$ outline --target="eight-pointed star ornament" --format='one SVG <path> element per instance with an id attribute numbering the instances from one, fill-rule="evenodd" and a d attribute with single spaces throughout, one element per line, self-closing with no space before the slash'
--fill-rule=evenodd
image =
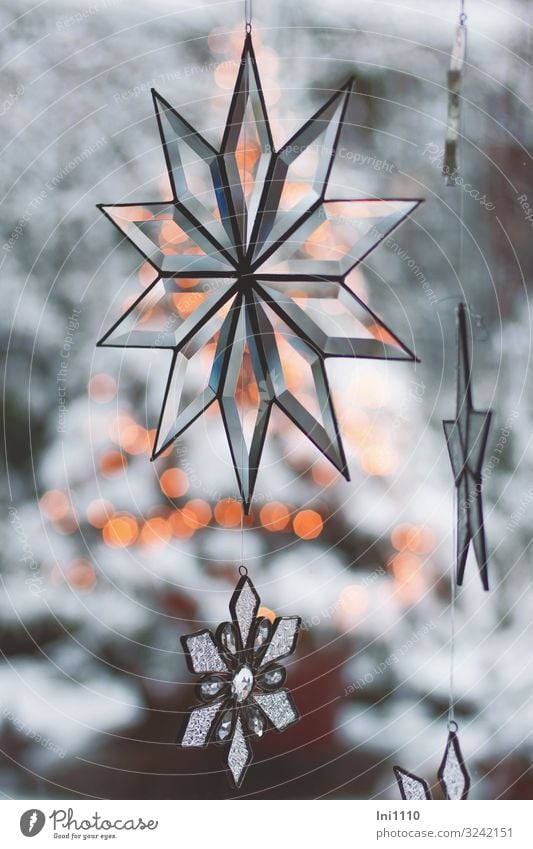
<path id="1" fill-rule="evenodd" d="M 170 349 L 173 354 L 152 456 L 157 457 L 216 401 L 219 405 L 245 511 L 249 511 L 272 408 L 278 407 L 348 480 L 349 475 L 325 368 L 327 357 L 415 360 L 415 356 L 353 291 L 347 275 L 420 204 L 420 199 L 326 199 L 326 192 L 352 88 L 352 80 L 330 98 L 280 150 L 275 150 L 250 32 L 246 38 L 220 150 L 216 149 L 154 90 L 153 99 L 173 197 L 168 202 L 103 205 L 99 207 L 157 272 L 157 277 L 97 344 L 102 346 Z M 255 383 L 253 425 L 247 432 L 242 409 L 243 376 L 247 372 Z M 310 378 L 312 398 L 293 383 L 287 371 L 295 361 Z"/>
<path id="2" fill-rule="evenodd" d="M 471 384 L 471 368 L 468 343 L 465 305 L 461 303 L 457 310 L 458 341 L 457 386 L 457 407 L 455 420 L 445 420 L 443 424 L 457 492 L 457 531 L 456 576 L 458 585 L 462 585 L 470 543 L 472 542 L 484 590 L 489 590 L 485 535 L 482 502 L 482 467 L 491 421 L 492 411 L 477 411 L 473 408 Z"/>
<path id="3" fill-rule="evenodd" d="M 214 635 L 208 630 L 202 630 L 181 638 L 190 671 L 203 676 L 196 688 L 197 695 L 202 704 L 193 708 L 187 716 L 177 743 L 183 747 L 203 747 L 212 742 L 228 745 L 226 760 L 231 780 L 238 788 L 242 783 L 253 756 L 249 739 L 262 736 L 269 727 L 280 732 L 297 721 L 299 716 L 289 691 L 283 687 L 287 671 L 278 661 L 294 653 L 301 621 L 297 616 L 276 618 L 272 624 L 267 618 L 258 615 L 260 599 L 251 580 L 243 573 L 237 585 L 229 606 L 232 620 L 221 624 Z"/>
<path id="4" fill-rule="evenodd" d="M 470 778 L 461 751 L 457 734 L 457 723 L 451 721 L 449 728 L 449 732 L 444 755 L 438 771 L 439 782 L 446 800 L 467 800 L 470 787 Z M 406 800 L 415 801 L 427 799 L 431 801 L 432 797 L 428 783 L 424 780 L 396 765 L 393 769 L 399 786 L 402 799 Z"/>

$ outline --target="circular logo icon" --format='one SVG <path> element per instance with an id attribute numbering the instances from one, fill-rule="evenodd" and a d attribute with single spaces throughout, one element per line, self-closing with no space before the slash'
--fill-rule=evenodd
<path id="1" fill-rule="evenodd" d="M 23 835 L 27 837 L 33 837 L 40 833 L 44 826 L 46 819 L 45 815 L 41 810 L 35 809 L 30 809 L 23 813 L 20 819 L 20 829 Z"/>

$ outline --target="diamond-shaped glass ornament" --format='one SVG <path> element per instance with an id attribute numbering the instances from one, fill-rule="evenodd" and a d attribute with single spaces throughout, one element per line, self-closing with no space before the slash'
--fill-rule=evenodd
<path id="1" fill-rule="evenodd" d="M 326 198 L 326 194 L 352 88 L 352 80 L 331 96 L 279 150 L 275 149 L 250 33 L 247 33 L 220 149 L 215 149 L 157 91 L 152 93 L 173 199 L 160 203 L 101 205 L 102 211 L 154 269 L 158 277 L 97 344 L 104 346 L 170 349 L 173 354 L 152 456 L 154 460 L 216 401 L 219 406 L 245 511 L 249 510 L 273 406 L 279 408 L 348 480 L 349 476 L 324 362 L 329 356 L 414 361 L 416 357 L 351 289 L 348 274 L 415 210 L 421 200 Z M 249 363 L 259 395 L 254 416 L 245 416 L 238 399 L 245 359 Z M 282 367 L 287 356 L 310 372 L 310 389 L 297 391 L 288 386 Z M 190 399 L 195 370 L 193 361 L 205 344 L 210 346 L 210 371 L 198 384 L 195 398 Z"/>
<path id="2" fill-rule="evenodd" d="M 465 764 L 460 747 L 457 732 L 458 728 L 456 723 L 452 720 L 449 724 L 449 733 L 443 758 L 438 771 L 438 776 L 441 787 L 446 800 L 467 800 L 470 788 L 470 777 Z M 430 788 L 425 780 L 395 765 L 393 769 L 399 788 L 402 799 L 411 801 L 428 800 L 432 799 Z"/>
<path id="3" fill-rule="evenodd" d="M 426 781 L 403 769 L 401 767 L 395 766 L 393 770 L 398 783 L 402 799 L 412 801 L 418 801 L 427 799 L 431 800 L 431 794 L 429 786 Z"/>
<path id="4" fill-rule="evenodd" d="M 441 764 L 438 771 L 438 776 L 445 798 L 449 800 L 464 800 L 468 798 L 468 794 L 470 787 L 470 777 L 465 766 L 455 726 L 455 728 L 450 729 L 445 751 Z"/>
<path id="5" fill-rule="evenodd" d="M 254 737 L 261 737 L 270 727 L 280 732 L 300 719 L 288 688 L 284 687 L 286 671 L 279 661 L 294 653 L 301 621 L 299 617 L 278 617 L 272 622 L 259 615 L 260 599 L 250 578 L 245 573 L 239 580 L 229 606 L 232 619 L 220 625 L 214 635 L 206 629 L 181 638 L 189 670 L 203 676 L 196 688 L 196 693 L 201 704 L 191 709 L 186 718 L 178 740 L 180 747 L 202 747 L 212 742 L 229 745 L 226 758 L 230 778 L 235 787 L 240 787 L 253 757 L 251 742 Z"/>

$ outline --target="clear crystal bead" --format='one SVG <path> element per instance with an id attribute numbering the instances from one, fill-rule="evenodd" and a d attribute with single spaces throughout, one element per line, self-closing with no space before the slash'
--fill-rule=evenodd
<path id="1" fill-rule="evenodd" d="M 237 644 L 235 630 L 232 624 L 228 622 L 223 626 L 221 637 L 222 643 L 226 650 L 231 654 L 235 654 L 237 650 Z"/>
<path id="2" fill-rule="evenodd" d="M 234 677 L 231 686 L 232 695 L 236 697 L 237 702 L 242 702 L 249 696 L 253 688 L 254 679 L 252 671 L 248 665 L 244 665 L 239 670 Z"/>
<path id="3" fill-rule="evenodd" d="M 257 708 L 251 706 L 247 709 L 246 718 L 248 727 L 251 733 L 261 738 L 265 730 L 265 721 Z"/>
<path id="4" fill-rule="evenodd" d="M 282 682 L 283 676 L 283 671 L 281 667 L 276 667 L 264 673 L 261 677 L 261 683 L 269 687 L 278 685 Z"/>
<path id="5" fill-rule="evenodd" d="M 270 630 L 270 625 L 267 619 L 263 619 L 260 623 L 257 629 L 254 644 L 254 648 L 257 649 L 261 648 L 264 645 L 268 638 Z"/>
<path id="6" fill-rule="evenodd" d="M 220 691 L 224 685 L 224 681 L 220 679 L 215 677 L 210 677 L 201 682 L 200 686 L 200 690 L 201 694 L 204 698 L 210 698 L 217 695 Z"/>
<path id="7" fill-rule="evenodd" d="M 227 710 L 224 714 L 218 728 L 217 733 L 217 738 L 222 741 L 228 738 L 231 731 L 232 725 L 232 714 L 231 710 Z"/>

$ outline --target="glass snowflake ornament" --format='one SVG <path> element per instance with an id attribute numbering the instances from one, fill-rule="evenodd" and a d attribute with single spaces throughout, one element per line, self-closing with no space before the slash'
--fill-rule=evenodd
<path id="1" fill-rule="evenodd" d="M 240 787 L 253 756 L 251 742 L 254 737 L 261 737 L 271 727 L 279 732 L 298 721 L 299 715 L 289 692 L 285 687 L 286 671 L 279 661 L 294 653 L 301 621 L 299 617 L 279 617 L 273 623 L 258 614 L 260 599 L 251 580 L 244 574 L 238 583 L 229 605 L 232 620 L 220 625 L 214 635 L 208 630 L 202 630 L 181 638 L 188 666 L 192 673 L 203 675 L 195 690 L 201 704 L 191 709 L 186 718 L 177 743 L 183 747 L 203 747 L 212 742 L 227 745 L 226 761 L 230 778 L 236 787 Z"/>
<path id="2" fill-rule="evenodd" d="M 279 149 L 275 148 L 250 34 L 246 38 L 220 149 L 215 148 L 154 90 L 154 104 L 172 195 L 171 201 L 100 205 L 101 210 L 153 268 L 156 278 L 99 341 L 99 346 L 168 349 L 173 352 L 151 459 L 155 458 L 216 403 L 220 410 L 244 508 L 248 513 L 273 407 L 278 408 L 348 480 L 349 475 L 325 367 L 327 357 L 415 360 L 414 354 L 377 316 L 354 289 L 349 273 L 416 209 L 419 199 L 377 199 L 353 200 L 326 195 L 351 92 L 352 80 L 336 93 Z M 249 411 L 244 408 L 244 384 L 251 400 Z M 295 369 L 305 378 L 294 380 Z"/>
<path id="3" fill-rule="evenodd" d="M 457 723 L 451 722 L 444 755 L 438 771 L 439 782 L 446 800 L 467 800 L 470 788 L 470 778 L 461 751 L 457 734 Z M 431 801 L 432 797 L 428 783 L 423 779 L 395 765 L 393 768 L 399 787 L 402 799 L 416 801 L 427 799 Z"/>

